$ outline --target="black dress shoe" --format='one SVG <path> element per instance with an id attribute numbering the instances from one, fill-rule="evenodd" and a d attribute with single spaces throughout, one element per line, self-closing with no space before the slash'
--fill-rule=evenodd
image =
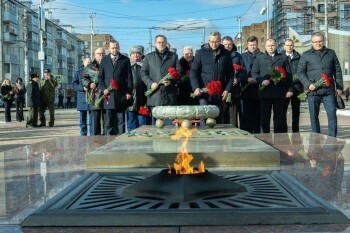
<path id="1" fill-rule="evenodd" d="M 46 127 L 46 124 L 40 124 L 38 125 L 36 126 L 38 127 Z"/>

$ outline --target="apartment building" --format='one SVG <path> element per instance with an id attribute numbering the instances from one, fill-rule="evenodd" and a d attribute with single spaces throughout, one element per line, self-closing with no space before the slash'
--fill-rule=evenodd
<path id="1" fill-rule="evenodd" d="M 35 72 L 40 73 L 40 62 L 38 58 L 38 53 L 40 50 L 40 21 L 37 9 L 33 8 L 32 1 L 25 1 L 7 0 L 2 3 L 0 18 L 0 25 L 2 29 L 0 34 L 1 38 L 0 43 L 0 81 L 8 77 L 13 83 L 19 76 L 27 82 L 29 79 L 29 74 Z M 59 27 L 58 21 L 46 19 L 43 45 L 45 54 L 44 68 L 50 68 L 53 75 L 59 79 L 62 88 L 66 88 L 72 83 L 73 79 L 74 71 L 78 69 L 82 64 L 82 60 L 85 56 L 84 45 L 84 41 L 80 39 L 60 26 Z M 26 65 L 29 72 L 26 72 Z"/>

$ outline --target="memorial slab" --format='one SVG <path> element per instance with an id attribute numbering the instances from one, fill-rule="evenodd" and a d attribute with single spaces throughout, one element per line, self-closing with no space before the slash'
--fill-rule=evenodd
<path id="1" fill-rule="evenodd" d="M 278 150 L 272 147 L 248 133 L 236 128 L 219 125 L 213 129 L 204 127 L 196 130 L 191 136 L 187 145 L 187 151 L 194 156 L 193 164 L 194 166 L 202 160 L 207 167 L 227 166 L 239 169 L 279 169 L 280 161 L 280 154 Z M 87 154 L 86 159 L 86 169 L 108 169 L 124 167 L 164 167 L 174 162 L 176 156 L 180 150 L 182 140 L 172 140 L 171 136 L 175 135 L 177 128 L 170 126 L 160 130 L 155 127 L 147 126 L 130 132 L 129 134 L 120 136 L 111 142 Z"/>

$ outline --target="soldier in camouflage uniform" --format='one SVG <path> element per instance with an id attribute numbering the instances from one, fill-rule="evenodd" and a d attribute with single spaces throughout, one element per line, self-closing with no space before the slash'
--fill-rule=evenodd
<path id="1" fill-rule="evenodd" d="M 40 120 L 40 125 L 38 126 L 46 126 L 45 112 L 47 108 L 48 108 L 50 116 L 49 127 L 53 127 L 54 125 L 54 113 L 55 89 L 58 85 L 57 81 L 54 78 L 51 74 L 51 70 L 49 69 L 45 69 L 44 74 L 44 78 L 40 83 L 40 90 L 41 102 L 39 110 Z"/>

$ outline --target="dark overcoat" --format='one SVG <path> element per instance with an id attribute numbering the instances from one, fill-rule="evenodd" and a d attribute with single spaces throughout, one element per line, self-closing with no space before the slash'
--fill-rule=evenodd
<path id="1" fill-rule="evenodd" d="M 224 45 L 220 45 L 217 51 L 213 51 L 208 44 L 204 44 L 201 48 L 196 54 L 190 72 L 190 77 L 192 89 L 193 91 L 199 88 L 203 88 L 207 86 L 213 80 L 217 81 L 220 80 L 223 86 L 223 90 L 231 91 L 233 83 L 233 66 L 230 54 L 231 53 L 222 46 Z"/>
<path id="2" fill-rule="evenodd" d="M 265 52 L 265 53 L 258 55 L 253 65 L 252 70 L 252 76 L 260 86 L 264 80 L 269 80 L 271 77 L 271 71 L 273 67 L 277 66 L 281 66 L 286 72 L 286 78 L 281 81 L 276 85 L 272 82 L 262 90 L 258 92 L 261 99 L 282 99 L 286 98 L 286 91 L 293 92 L 292 77 L 290 66 L 287 56 L 276 52 L 274 56 L 272 57 Z"/>
<path id="3" fill-rule="evenodd" d="M 167 50 L 161 55 L 156 51 L 150 53 L 146 55 L 143 64 L 141 71 L 141 77 L 143 81 L 147 87 L 147 90 L 151 88 L 152 83 L 159 82 L 162 78 L 168 74 L 168 69 L 172 67 L 177 69 L 178 65 L 178 56 L 174 53 Z M 177 101 L 178 89 L 176 85 L 176 81 L 172 80 L 170 85 L 167 86 L 161 85 L 147 98 L 147 106 L 157 106 L 176 105 Z"/>
<path id="4" fill-rule="evenodd" d="M 103 94 L 104 90 L 110 87 L 111 80 L 117 81 L 118 87 L 118 91 L 111 91 L 108 97 L 104 101 L 104 109 L 110 109 L 125 110 L 129 102 L 126 99 L 126 95 L 127 93 L 131 95 L 132 91 L 132 74 L 131 70 L 130 61 L 125 55 L 119 54 L 115 65 L 114 66 L 110 55 L 105 56 L 101 61 L 99 69 L 98 82 L 98 86 Z"/>
<path id="5" fill-rule="evenodd" d="M 26 91 L 27 97 L 27 105 L 28 107 L 32 107 L 36 108 L 40 107 L 40 91 L 39 84 L 33 80 L 29 82 L 26 88 L 27 92 Z"/>

